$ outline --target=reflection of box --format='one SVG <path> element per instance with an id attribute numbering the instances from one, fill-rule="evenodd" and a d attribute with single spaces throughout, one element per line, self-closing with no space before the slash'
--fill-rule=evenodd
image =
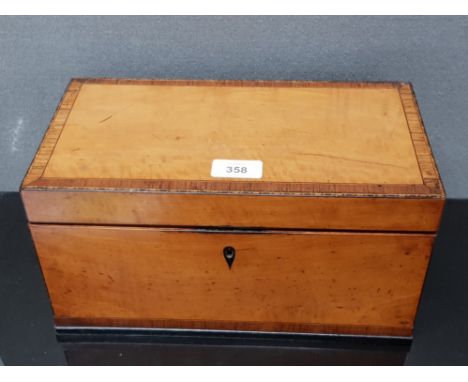
<path id="1" fill-rule="evenodd" d="M 84 79 L 71 82 L 24 181 L 22 195 L 35 245 L 50 295 L 57 325 L 180 328 L 332 333 L 410 336 L 425 273 L 444 202 L 444 193 L 410 85 L 397 83 L 353 83 L 131 80 Z"/>

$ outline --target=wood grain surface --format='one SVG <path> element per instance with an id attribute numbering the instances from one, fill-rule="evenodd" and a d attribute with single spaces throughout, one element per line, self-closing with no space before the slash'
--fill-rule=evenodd
<path id="1" fill-rule="evenodd" d="M 49 223 L 123 225 L 148 226 L 171 226 L 240 227 L 270 228 L 384 231 L 414 231 L 437 232 L 445 200 L 439 199 L 331 197 L 282 196 L 229 194 L 217 195 L 188 193 L 94 192 L 63 190 L 23 191 L 22 196 L 30 222 Z"/>
<path id="2" fill-rule="evenodd" d="M 348 233 L 206 231 L 139 228 L 36 225 L 32 224 L 31 229 L 42 269 L 44 273 L 57 323 L 61 325 L 137 326 L 253 330 L 391 335 L 410 335 L 433 239 L 433 235 Z M 221 252 L 226 245 L 236 248 L 236 257 L 230 270 Z"/>
<path id="3" fill-rule="evenodd" d="M 182 191 L 280 193 L 383 195 L 418 195 L 424 197 L 443 197 L 443 190 L 411 88 L 408 84 L 392 83 L 334 83 L 312 82 L 109 80 L 72 80 L 22 186 L 29 189 L 60 188 L 167 191 Z M 258 181 L 217 180 L 209 178 L 212 159 L 261 159 L 264 163 L 264 177 Z"/>
<path id="4" fill-rule="evenodd" d="M 143 225 L 222 226 L 366 230 L 437 231 L 445 196 L 410 84 L 397 83 L 353 83 L 254 81 L 207 81 L 83 79 L 72 81 L 60 104 L 22 186 L 22 194 L 29 220 L 33 222 Z M 223 159 L 261 159 L 264 164 L 264 176 L 261 180 L 210 179 L 211 160 Z"/>
<path id="5" fill-rule="evenodd" d="M 254 87 L 215 87 L 211 86 L 84 84 L 81 89 L 44 173 L 45 178 L 98 179 L 140 179 L 211 180 L 210 172 L 213 159 L 236 159 L 261 160 L 264 164 L 262 181 L 269 182 L 413 184 L 423 184 L 405 117 L 397 88 L 346 88 L 318 87 L 314 88 Z"/>

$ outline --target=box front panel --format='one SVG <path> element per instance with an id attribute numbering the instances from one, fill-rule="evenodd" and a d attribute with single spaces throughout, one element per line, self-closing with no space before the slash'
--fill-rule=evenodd
<path id="1" fill-rule="evenodd" d="M 427 234 L 390 234 L 314 232 L 178 230 L 147 228 L 32 225 L 31 229 L 58 325 L 74 325 L 184 328 L 395 335 L 411 335 L 414 318 L 434 236 Z"/>

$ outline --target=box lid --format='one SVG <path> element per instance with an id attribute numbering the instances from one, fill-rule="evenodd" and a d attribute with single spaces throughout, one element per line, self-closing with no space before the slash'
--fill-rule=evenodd
<path id="1" fill-rule="evenodd" d="M 443 189 L 422 123 L 411 86 L 403 83 L 342 83 L 308 82 L 138 80 L 79 79 L 72 80 L 58 108 L 22 185 L 22 193 L 29 219 L 36 222 L 52 222 L 154 225 L 184 225 L 337 229 L 356 229 L 436 231 L 444 198 Z"/>

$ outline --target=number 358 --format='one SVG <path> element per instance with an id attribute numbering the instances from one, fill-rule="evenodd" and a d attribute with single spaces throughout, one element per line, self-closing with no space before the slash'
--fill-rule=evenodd
<path id="1" fill-rule="evenodd" d="M 237 174 L 235 173 L 240 173 L 244 174 L 247 173 L 247 167 L 233 166 L 235 167 L 229 166 L 226 167 L 226 172 L 228 173 L 232 173 Z"/>

